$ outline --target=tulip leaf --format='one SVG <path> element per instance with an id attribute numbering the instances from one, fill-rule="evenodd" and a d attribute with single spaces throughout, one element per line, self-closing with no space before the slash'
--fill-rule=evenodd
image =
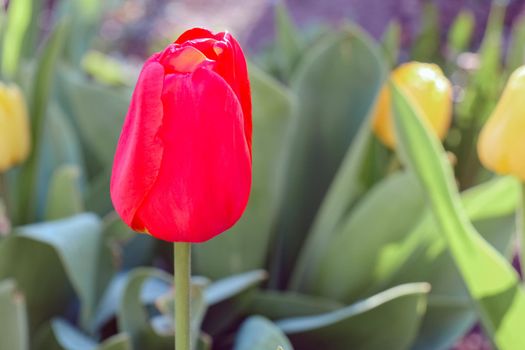
<path id="1" fill-rule="evenodd" d="M 276 241 L 272 255 L 271 278 L 271 285 L 281 285 L 287 280 L 316 212 L 343 159 L 370 110 L 383 80 L 383 67 L 378 48 L 368 36 L 355 27 L 346 26 L 343 30 L 325 38 L 311 47 L 305 55 L 292 80 L 292 89 L 297 95 L 297 102 L 293 111 L 295 117 L 285 150 L 285 158 L 280 189 L 279 210 L 275 233 Z"/>
<path id="2" fill-rule="evenodd" d="M 428 214 L 425 219 L 417 229 L 409 234 L 419 238 L 403 265 L 390 279 L 389 285 L 419 281 L 426 281 L 432 285 L 432 290 L 420 333 L 415 345 L 415 349 L 426 349 L 430 346 L 437 349 L 449 349 L 459 337 L 472 327 L 475 319 L 475 311 L 463 282 L 447 249 L 445 240 L 439 232 L 435 220 Z M 514 214 L 519 199 L 518 184 L 516 180 L 510 177 L 496 179 L 462 193 L 462 201 L 468 215 L 483 237 L 501 252 L 505 252 L 508 248 L 516 228 Z"/>
<path id="3" fill-rule="evenodd" d="M 298 317 L 276 321 L 277 325 L 290 339 L 294 347 L 303 350 L 325 349 L 342 350 L 350 349 L 371 350 L 403 350 L 409 348 L 416 336 L 426 305 L 426 295 L 431 287 L 425 283 L 412 283 L 398 286 L 341 309 L 327 313 L 312 316 Z"/>
<path id="4" fill-rule="evenodd" d="M 475 24 L 475 18 L 473 14 L 470 10 L 462 10 L 456 17 L 449 31 L 448 38 L 448 46 L 456 55 L 469 49 L 470 44 Z"/>
<path id="5" fill-rule="evenodd" d="M 124 333 L 119 333 L 105 340 L 98 348 L 98 350 L 132 350 L 130 339 L 128 334 Z"/>
<path id="6" fill-rule="evenodd" d="M 313 294 L 335 299 L 346 303 L 366 295 L 373 279 L 381 276 L 388 275 L 400 265 L 403 261 L 399 254 L 394 253 L 395 248 L 411 238 L 407 233 L 417 226 L 425 209 L 425 199 L 419 187 L 413 174 L 401 172 L 388 177 L 370 190 L 364 199 L 360 201 L 340 226 L 333 238 L 329 241 L 322 257 L 309 271 L 312 283 L 305 287 L 305 291 Z M 402 220 L 396 218 L 406 216 L 407 212 L 411 215 Z M 381 213 L 381 220 L 376 220 L 377 214 Z M 394 197 L 396 205 L 391 204 Z"/>
<path id="7" fill-rule="evenodd" d="M 425 62 L 430 62 L 435 61 L 436 57 L 439 57 L 439 52 L 441 40 L 440 39 L 440 32 L 439 15 L 437 5 L 428 1 L 423 3 L 422 17 L 421 20 L 422 26 L 421 31 L 412 45 L 411 50 L 411 58 L 416 61 Z"/>
<path id="8" fill-rule="evenodd" d="M 53 175 L 47 197 L 46 212 L 45 216 L 47 220 L 55 220 L 81 213 L 83 210 L 82 195 L 80 191 L 79 184 L 80 171 L 78 167 L 70 165 L 65 165 L 58 168 Z"/>
<path id="9" fill-rule="evenodd" d="M 171 276 L 160 270 L 149 268 L 139 268 L 132 271 L 125 279 L 118 309 L 118 323 L 120 331 L 128 333 L 132 339 L 133 348 L 140 349 L 147 349 L 151 348 L 160 349 L 172 349 L 174 344 L 173 335 L 169 336 L 163 336 L 155 332 L 150 322 L 150 318 L 146 310 L 147 303 L 144 303 L 141 297 L 144 283 L 151 278 L 156 279 L 167 284 L 171 281 Z"/>
<path id="10" fill-rule="evenodd" d="M 101 344 L 97 344 L 96 340 L 85 334 L 79 329 L 70 324 L 65 320 L 58 318 L 53 319 L 40 330 L 35 339 L 33 347 L 37 350 L 131 350 L 130 340 L 128 334 L 120 333 L 115 335 L 107 339 Z"/>
<path id="11" fill-rule="evenodd" d="M 382 36 L 382 44 L 384 55 L 391 68 L 397 65 L 399 58 L 399 54 L 401 43 L 401 23 L 396 19 L 391 20 Z"/>
<path id="12" fill-rule="evenodd" d="M 133 348 L 140 349 L 173 349 L 174 343 L 174 329 L 172 321 L 172 291 L 170 283 L 173 277 L 160 270 L 151 268 L 137 268 L 124 277 L 121 290 L 116 292 L 120 295 L 117 314 L 119 329 L 129 334 L 133 344 Z M 197 346 L 200 333 L 200 323 L 207 306 L 203 297 L 202 282 L 192 283 L 192 297 L 191 314 L 192 326 L 191 343 Z M 147 308 L 154 303 L 159 311 L 164 313 L 159 316 L 151 317 Z M 103 310 L 102 306 L 98 310 Z"/>
<path id="13" fill-rule="evenodd" d="M 26 34 L 30 26 L 33 9 L 34 0 L 11 0 L 9 3 L 7 19 L 4 29 L 1 63 L 1 70 L 3 75 L 13 78 L 18 69 L 21 59 L 24 43 L 24 39 L 26 39 Z"/>
<path id="14" fill-rule="evenodd" d="M 131 93 L 128 89 L 116 89 L 104 86 L 95 82 L 88 80 L 79 73 L 75 71 L 63 69 L 60 73 L 61 82 L 63 86 L 62 92 L 66 99 L 78 132 L 84 143 L 104 166 L 110 166 L 112 163 L 115 149 L 129 104 Z"/>
<path id="15" fill-rule="evenodd" d="M 44 133 L 38 162 L 37 173 L 37 178 L 35 214 L 38 219 L 44 218 L 49 219 L 59 219 L 57 218 L 45 217 L 49 209 L 48 204 L 53 207 L 59 203 L 51 203 L 51 198 L 59 191 L 63 192 L 69 186 L 67 196 L 76 197 L 75 201 L 79 202 L 83 200 L 80 192 L 83 186 L 83 178 L 80 177 L 84 169 L 80 146 L 78 142 L 77 137 L 69 121 L 57 104 L 52 104 L 47 115 L 47 121 L 43 131 Z M 76 167 L 79 172 L 76 182 L 71 184 L 77 187 L 76 191 L 75 189 L 65 183 L 55 185 L 60 185 L 60 189 L 53 188 L 53 177 L 58 169 L 64 166 Z M 82 206 L 80 202 L 70 208 L 66 208 L 71 215 L 80 213 Z M 65 211 L 62 217 L 67 216 Z"/>
<path id="16" fill-rule="evenodd" d="M 274 47 L 275 62 L 280 78 L 287 82 L 292 75 L 303 54 L 303 49 L 304 45 L 301 37 L 291 18 L 286 6 L 285 2 L 281 0 L 276 2 L 274 10 L 275 27 L 276 35 L 276 44 Z"/>
<path id="17" fill-rule="evenodd" d="M 506 67 L 508 72 L 512 72 L 524 64 L 525 64 L 525 17 L 521 16 L 513 23 L 511 38 L 511 42 L 508 50 L 506 62 Z"/>
<path id="18" fill-rule="evenodd" d="M 329 299 L 292 292 L 279 292 L 271 291 L 262 291 L 255 294 L 250 304 L 249 309 L 249 314 L 255 314 L 264 316 L 272 320 L 284 318 L 315 315 L 337 310 L 342 308 L 343 304 Z"/>
<path id="19" fill-rule="evenodd" d="M 261 316 L 253 316 L 244 321 L 237 334 L 233 350 L 261 350 L 276 349 L 280 347 L 284 350 L 293 350 L 293 348 L 289 341 L 279 328 L 275 326 L 272 322 Z"/>
<path id="20" fill-rule="evenodd" d="M 204 294 L 204 298 L 207 304 L 210 305 L 203 323 L 202 328 L 205 332 L 213 336 L 224 330 L 240 317 L 243 312 L 247 309 L 255 292 L 255 288 L 267 278 L 267 273 L 261 270 L 257 270 L 232 276 L 215 282 L 206 287 Z"/>
<path id="21" fill-rule="evenodd" d="M 99 219 L 91 214 L 81 214 L 73 217 L 61 220 L 35 224 L 19 227 L 15 229 L 16 234 L 11 235 L 0 242 L 0 279 L 10 277 L 15 279 L 20 289 L 26 297 L 29 312 L 31 317 L 29 321 L 32 331 L 43 321 L 61 312 L 68 304 L 74 290 L 81 302 L 81 321 L 86 323 L 95 305 L 96 300 L 95 285 L 98 253 L 101 236 L 101 224 Z M 44 275 L 47 283 L 41 283 Z"/>
<path id="22" fill-rule="evenodd" d="M 65 350 L 95 350 L 97 346 L 96 341 L 73 326 L 63 319 L 56 318 L 50 321 L 48 326 L 43 328 L 39 333 L 37 337 L 36 346 L 37 349 L 46 350 L 50 349 Z"/>
<path id="23" fill-rule="evenodd" d="M 404 162 L 416 173 L 429 198 L 434 216 L 471 296 L 475 303 L 484 328 L 500 349 L 519 349 L 525 347 L 525 334 L 519 330 L 525 317 L 525 293 L 521 287 L 516 273 L 508 262 L 491 246 L 479 234 L 469 220 L 459 198 L 451 168 L 445 153 L 439 141 L 428 129 L 401 91 L 392 84 L 396 133 L 400 146 L 400 153 Z"/>
<path id="24" fill-rule="evenodd" d="M 31 141 L 32 149 L 28 159 L 22 169 L 19 185 L 20 195 L 20 200 L 19 217 L 17 222 L 31 222 L 35 217 L 37 189 L 38 187 L 38 171 L 42 148 L 42 141 L 45 132 L 47 109 L 52 90 L 55 67 L 61 53 L 69 25 L 68 20 L 62 20 L 56 25 L 43 50 L 41 55 L 38 60 L 30 97 L 29 101 L 31 121 Z"/>
<path id="25" fill-rule="evenodd" d="M 254 65 L 249 66 L 253 106 L 253 181 L 250 198 L 245 213 L 233 228 L 207 242 L 193 247 L 193 268 L 196 273 L 215 279 L 263 267 L 267 256 L 267 249 L 270 238 L 272 225 L 276 212 L 276 198 L 277 194 L 276 181 L 277 171 L 281 165 L 280 155 L 283 149 L 289 122 L 292 97 L 288 90 Z"/>
<path id="26" fill-rule="evenodd" d="M 29 339 L 28 324 L 26 310 L 26 305 L 24 296 L 17 288 L 15 281 L 10 279 L 0 280 L 0 349 L 19 350 L 24 350 L 29 349 Z"/>

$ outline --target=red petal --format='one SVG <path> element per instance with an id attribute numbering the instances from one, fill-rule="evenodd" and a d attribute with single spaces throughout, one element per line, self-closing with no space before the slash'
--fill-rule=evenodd
<path id="1" fill-rule="evenodd" d="M 217 59 L 217 65 L 214 70 L 226 80 L 235 92 L 241 104 L 243 112 L 245 124 L 245 134 L 251 151 L 252 129 L 252 112 L 250 88 L 247 66 L 243 51 L 235 38 L 228 33 L 219 33 L 224 35 L 223 41 L 224 40 L 228 43 L 229 49 L 224 51 Z"/>
<path id="2" fill-rule="evenodd" d="M 233 36 L 226 32 L 222 32 L 214 34 L 208 30 L 201 28 L 194 28 L 183 33 L 174 43 L 181 44 L 193 40 L 210 38 L 223 43 L 221 46 L 223 50 L 221 54 L 217 55 L 213 52 L 212 41 L 207 41 L 195 42 L 191 44 L 196 47 L 210 58 L 217 61 L 217 65 L 214 70 L 225 79 L 234 91 L 238 98 L 242 107 L 245 123 L 245 135 L 251 151 L 252 135 L 252 111 L 248 73 L 244 54 L 239 44 Z"/>
<path id="3" fill-rule="evenodd" d="M 200 68 L 191 74 L 172 74 L 167 76 L 164 84 L 163 103 L 166 116 L 159 135 L 164 145 L 164 155 L 157 180 L 137 214 L 138 219 L 146 224 L 149 233 L 158 238 L 169 241 L 203 242 L 225 231 L 239 219 L 247 203 L 251 184 L 251 157 L 245 136 L 243 114 L 238 100 L 229 85 L 218 75 L 211 71 Z"/>
<path id="4" fill-rule="evenodd" d="M 186 41 L 195 40 L 193 39 L 211 38 L 215 38 L 215 35 L 210 31 L 206 29 L 202 28 L 194 28 L 189 30 L 188 30 L 183 33 L 179 36 L 175 42 L 176 43 L 181 44 L 185 42 Z"/>
<path id="5" fill-rule="evenodd" d="M 161 99 L 164 81 L 164 69 L 156 60 L 156 54 L 146 62 L 140 75 L 134 91 L 117 147 L 113 165 L 110 189 L 111 196 L 115 209 L 126 223 L 137 231 L 144 231 L 144 224 L 135 220 L 135 213 L 140 206 L 144 198 L 152 187 L 157 177 L 161 162 L 163 150 L 161 141 L 157 136 L 163 120 L 163 109 Z"/>

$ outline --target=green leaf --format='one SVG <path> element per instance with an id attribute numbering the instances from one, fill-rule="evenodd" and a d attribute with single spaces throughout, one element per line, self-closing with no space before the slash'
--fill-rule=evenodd
<path id="1" fill-rule="evenodd" d="M 274 53 L 276 65 L 280 78 L 284 81 L 288 81 L 293 74 L 296 67 L 304 53 L 303 49 L 304 45 L 301 37 L 291 18 L 284 1 L 280 0 L 275 5 L 274 10 L 274 14 L 276 37 L 276 43 L 274 49 Z"/>
<path id="2" fill-rule="evenodd" d="M 342 221 L 360 198 L 372 184 L 373 176 L 365 171 L 366 165 L 371 160 L 371 154 L 378 154 L 373 149 L 375 141 L 368 120 L 363 123 L 359 132 L 344 158 L 342 163 L 317 213 L 313 224 L 309 232 L 292 275 L 289 286 L 291 290 L 300 291 L 314 283 L 310 271 L 317 268 L 318 264 Z"/>
<path id="3" fill-rule="evenodd" d="M 37 202 L 35 199 L 38 180 L 38 170 L 43 136 L 46 123 L 46 117 L 48 103 L 50 99 L 53 83 L 55 67 L 62 50 L 66 34 L 69 27 L 69 22 L 65 20 L 61 20 L 55 27 L 43 50 L 41 55 L 38 60 L 30 98 L 31 134 L 31 141 L 32 149 L 29 157 L 22 169 L 21 177 L 19 185 L 21 202 L 19 213 L 22 218 L 15 222 L 31 222 L 35 215 L 35 210 Z"/>
<path id="4" fill-rule="evenodd" d="M 440 142 L 436 138 L 428 129 L 399 89 L 393 85 L 393 96 L 396 134 L 400 142 L 400 153 L 404 161 L 417 175 L 429 198 L 436 220 L 472 298 L 475 302 L 483 325 L 489 335 L 500 349 L 519 349 L 525 347 L 525 333 L 519 331 L 525 317 L 525 294 L 519 283 L 518 276 L 509 263 L 491 246 L 481 237 L 469 220 L 461 203 L 456 187 L 452 170 Z"/>
<path id="5" fill-rule="evenodd" d="M 63 83 L 62 91 L 70 108 L 78 132 L 82 139 L 84 144 L 95 154 L 97 158 L 105 166 L 110 166 L 113 161 L 114 152 L 127 111 L 131 95 L 131 91 L 127 89 L 116 89 L 104 86 L 92 81 L 89 81 L 84 77 L 75 71 L 63 69 L 60 75 L 62 85 Z"/>
<path id="6" fill-rule="evenodd" d="M 279 328 L 275 326 L 272 322 L 261 316 L 252 316 L 245 321 L 238 332 L 235 341 L 234 350 L 264 350 L 281 348 L 284 350 L 293 350 L 293 348 L 289 341 Z"/>
<path id="7" fill-rule="evenodd" d="M 509 74 L 525 63 L 525 17 L 521 16 L 514 22 L 510 38 L 511 41 L 508 50 L 506 64 L 507 71 Z"/>
<path id="8" fill-rule="evenodd" d="M 319 261 L 309 271 L 312 283 L 305 286 L 304 290 L 309 293 L 335 299 L 347 303 L 367 295 L 371 285 L 377 284 L 384 276 L 388 276 L 399 267 L 403 260 L 396 248 L 412 238 L 406 234 L 417 226 L 425 209 L 425 199 L 412 173 L 397 173 L 387 178 L 374 187 L 357 205 L 342 223 L 332 239 L 326 243 L 327 247 Z M 382 220 L 376 220 L 379 212 Z M 391 202 L 395 198 L 395 205 Z"/>
<path id="9" fill-rule="evenodd" d="M 10 277 L 15 279 L 20 289 L 26 296 L 32 330 L 43 321 L 53 315 L 57 315 L 66 307 L 73 288 L 81 302 L 81 321 L 86 324 L 95 305 L 95 284 L 98 252 L 101 236 L 101 224 L 99 219 L 91 214 L 82 214 L 67 219 L 18 227 L 15 234 L 9 236 L 0 242 L 0 279 Z M 46 283 L 42 283 L 42 276 L 45 276 Z"/>
<path id="10" fill-rule="evenodd" d="M 420 32 L 412 46 L 411 51 L 411 59 L 416 61 L 427 62 L 434 62 L 439 58 L 440 42 L 441 44 L 440 35 L 439 15 L 438 12 L 437 5 L 430 1 L 425 1 L 423 5 L 422 17 L 421 18 L 422 27 Z"/>
<path id="11" fill-rule="evenodd" d="M 403 350 L 409 348 L 416 336 L 426 305 L 426 295 L 431 287 L 425 283 L 415 283 L 395 287 L 349 306 L 332 312 L 313 316 L 291 318 L 277 321 L 276 323 L 290 339 L 294 347 L 302 350 L 319 349 L 344 350 L 349 349 L 372 350 Z"/>
<path id="12" fill-rule="evenodd" d="M 29 349 L 29 334 L 25 299 L 22 293 L 17 288 L 15 281 L 8 279 L 0 281 L 0 349 L 19 350 L 25 350 Z"/>
<path id="13" fill-rule="evenodd" d="M 45 350 L 49 349 L 78 350 L 95 350 L 97 346 L 96 341 L 82 332 L 66 321 L 62 319 L 56 318 L 51 321 L 47 328 L 43 329 L 37 338 L 37 344 L 35 348 Z"/>
<path id="14" fill-rule="evenodd" d="M 383 67 L 378 49 L 372 40 L 356 27 L 346 26 L 343 30 L 325 38 L 309 49 L 296 73 L 292 82 L 292 86 L 298 97 L 295 105 L 292 129 L 285 151 L 285 160 L 280 188 L 280 208 L 275 235 L 277 239 L 272 257 L 271 276 L 273 285 L 279 285 L 286 281 L 319 206 L 343 159 L 370 110 L 383 80 Z"/>
<path id="15" fill-rule="evenodd" d="M 268 290 L 256 293 L 251 302 L 248 310 L 250 314 L 262 315 L 272 320 L 300 316 L 308 316 L 320 314 L 340 309 L 344 306 L 339 302 L 324 298 L 291 292 L 281 292 Z"/>
<path id="16" fill-rule="evenodd" d="M 423 323 L 415 345 L 415 349 L 426 349 L 430 347 L 438 349 L 449 349 L 466 331 L 472 327 L 476 318 L 475 311 L 460 275 L 447 249 L 445 240 L 439 232 L 437 225 L 431 215 L 427 215 L 420 225 L 414 232 L 408 233 L 415 238 L 415 242 L 406 257 L 403 265 L 388 281 L 389 285 L 395 285 L 401 283 L 424 281 L 432 284 L 432 290 Z M 514 215 L 519 199 L 518 185 L 516 180 L 510 177 L 496 179 L 462 193 L 462 202 L 469 217 L 482 235 L 487 240 L 501 252 L 505 252 L 508 248 L 516 228 Z"/>
<path id="17" fill-rule="evenodd" d="M 258 270 L 232 276 L 215 282 L 209 285 L 204 291 L 204 298 L 207 304 L 210 305 L 203 323 L 202 328 L 205 332 L 213 336 L 224 330 L 240 317 L 241 314 L 246 310 L 250 303 L 255 292 L 255 288 L 267 278 L 266 271 Z"/>
<path id="18" fill-rule="evenodd" d="M 402 30 L 400 22 L 397 20 L 392 20 L 383 34 L 381 42 L 384 54 L 388 63 L 390 67 L 394 67 L 397 65 L 399 58 L 399 54 L 401 43 L 401 30 Z"/>
<path id="19" fill-rule="evenodd" d="M 193 246 L 193 268 L 196 273 L 215 279 L 246 271 L 262 268 L 267 257 L 267 249 L 272 231 L 272 224 L 277 213 L 276 200 L 278 193 L 276 186 L 278 170 L 283 160 L 278 156 L 282 151 L 289 126 L 292 97 L 288 90 L 254 65 L 249 65 L 253 106 L 253 182 L 250 198 L 245 212 L 239 221 L 228 231 L 205 243 Z"/>
<path id="20" fill-rule="evenodd" d="M 449 31 L 448 36 L 448 48 L 452 50 L 454 54 L 458 54 L 468 49 L 470 45 L 475 24 L 475 18 L 473 14 L 470 10 L 462 10 L 456 17 Z"/>
<path id="21" fill-rule="evenodd" d="M 130 335 L 134 349 L 173 349 L 174 345 L 173 334 L 167 336 L 156 333 L 151 324 L 149 315 L 146 308 L 147 304 L 143 303 L 141 296 L 144 283 L 150 279 L 156 279 L 165 282 L 167 285 L 172 280 L 171 276 L 161 270 L 150 268 L 139 268 L 134 270 L 126 277 L 118 308 L 118 322 L 119 330 Z"/>
<path id="22" fill-rule="evenodd" d="M 83 204 L 81 191 L 79 187 L 80 170 L 78 167 L 70 165 L 63 165 L 56 170 L 51 181 L 49 191 L 47 197 L 46 212 L 45 216 L 47 220 L 55 220 L 81 213 L 83 210 Z"/>
<path id="23" fill-rule="evenodd" d="M 33 0 L 11 0 L 9 3 L 7 21 L 3 38 L 1 69 L 3 75 L 13 78 L 17 71 L 21 60 L 23 46 L 27 31 L 30 25 L 33 9 Z"/>
<path id="24" fill-rule="evenodd" d="M 132 350 L 131 343 L 129 336 L 125 333 L 119 333 L 105 340 L 98 348 L 98 350 Z"/>

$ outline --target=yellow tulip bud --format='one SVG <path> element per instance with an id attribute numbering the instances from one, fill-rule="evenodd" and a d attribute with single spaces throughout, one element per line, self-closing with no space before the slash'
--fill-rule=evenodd
<path id="1" fill-rule="evenodd" d="M 525 65 L 515 71 L 510 77 L 498 103 L 488 120 L 483 127 L 480 134 L 477 147 L 480 160 L 485 167 L 499 174 L 511 174 L 525 181 Z"/>
<path id="2" fill-rule="evenodd" d="M 24 97 L 20 89 L 14 85 L 6 85 L 0 82 L 0 173 L 4 172 L 13 166 L 24 161 L 28 155 L 30 147 L 30 136 L 28 115 Z"/>
<path id="3" fill-rule="evenodd" d="M 444 138 L 450 126 L 452 111 L 452 89 L 449 81 L 437 65 L 417 62 L 410 62 L 401 65 L 392 72 L 390 78 L 398 87 L 402 89 L 411 101 L 413 106 L 418 109 L 419 114 L 427 120 L 431 128 L 441 140 Z M 395 133 L 394 129 L 391 103 L 390 90 L 386 83 L 380 92 L 374 113 L 373 125 L 373 129 L 378 138 L 387 146 L 391 148 L 395 148 Z"/>

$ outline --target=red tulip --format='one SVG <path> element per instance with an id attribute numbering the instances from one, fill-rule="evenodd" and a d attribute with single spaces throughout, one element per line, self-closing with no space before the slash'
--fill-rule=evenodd
<path id="1" fill-rule="evenodd" d="M 228 33 L 213 34 L 208 30 L 197 28 L 185 32 L 163 51 L 152 55 L 145 63 L 136 85 L 115 154 L 110 189 L 112 201 L 116 210 L 127 224 L 134 230 L 148 233 L 157 238 L 173 242 L 203 242 L 225 231 L 239 219 L 245 209 L 251 186 L 251 98 L 245 58 L 237 41 Z"/>

